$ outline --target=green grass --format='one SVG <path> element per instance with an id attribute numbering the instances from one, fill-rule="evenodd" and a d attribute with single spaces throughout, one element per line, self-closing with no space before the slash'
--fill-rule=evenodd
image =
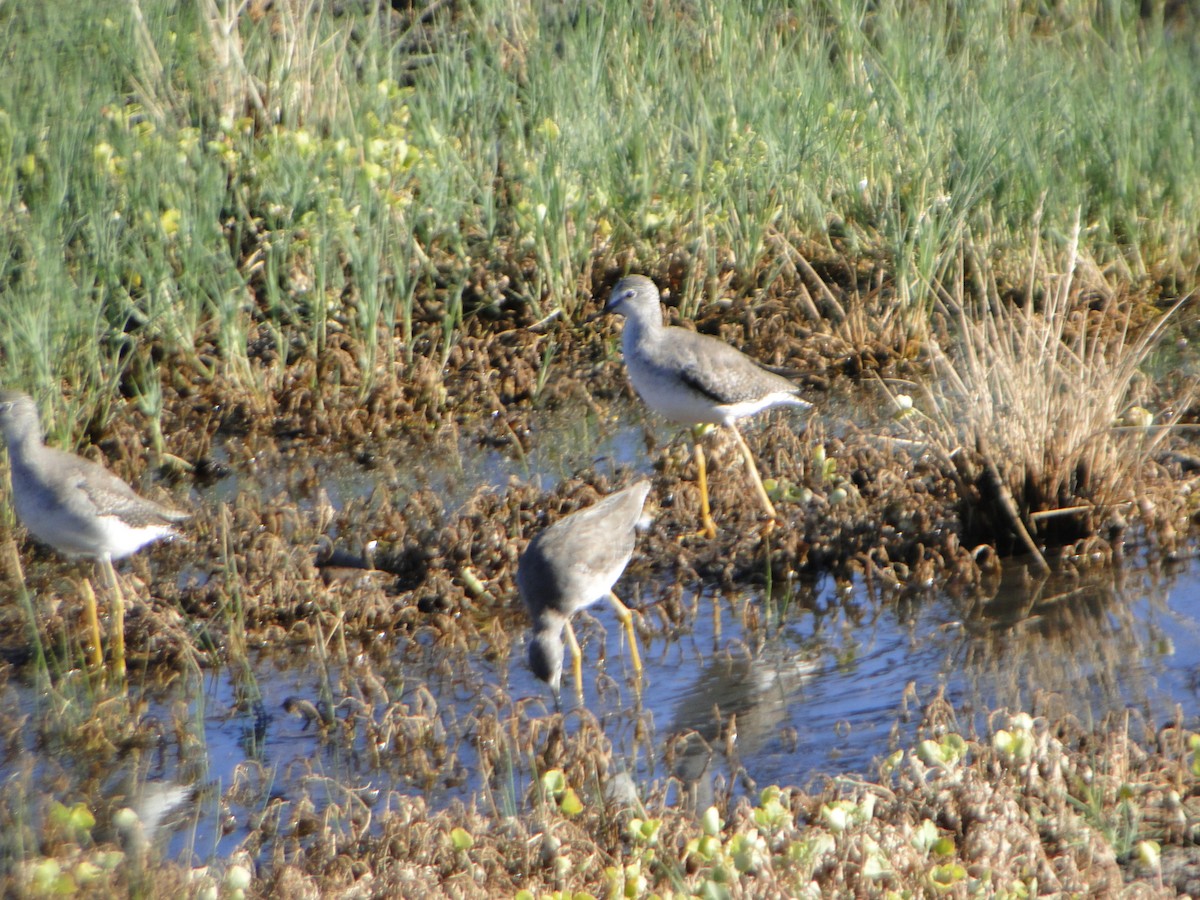
<path id="1" fill-rule="evenodd" d="M 1200 212 L 1195 50 L 1133 4 L 923 3 L 810 2 L 577 3 L 564 6 L 479 0 L 413 25 L 370 14 L 276 4 L 262 19 L 230 20 L 228 3 L 163 7 L 112 1 L 89 4 L 11 4 L 0 10 L 0 291 L 0 380 L 99 406 L 124 382 L 151 399 L 149 347 L 179 355 L 204 376 L 222 375 L 257 391 L 271 383 L 246 346 L 266 334 L 280 351 L 271 365 L 326 352 L 331 327 L 349 333 L 359 347 L 360 391 L 395 374 L 397 334 L 405 363 L 425 328 L 442 355 L 453 341 L 459 318 L 498 304 L 577 314 L 596 267 L 627 266 L 660 273 L 680 261 L 686 311 L 725 284 L 747 292 L 784 277 L 780 240 L 814 254 L 877 260 L 889 272 L 888 297 L 913 333 L 927 334 L 938 283 L 950 274 L 967 236 L 1015 280 L 1026 270 L 1036 209 L 1048 235 L 1065 232 L 1081 208 L 1086 252 L 1131 287 L 1155 279 L 1170 293 L 1194 287 Z"/>

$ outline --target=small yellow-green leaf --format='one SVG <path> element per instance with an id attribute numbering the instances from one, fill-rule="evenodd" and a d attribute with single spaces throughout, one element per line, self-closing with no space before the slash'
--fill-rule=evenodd
<path id="1" fill-rule="evenodd" d="M 788 502 L 793 503 L 807 504 L 811 503 L 813 496 L 813 492 L 808 488 L 801 485 L 789 484 L 782 493 L 782 499 Z"/>
<path id="2" fill-rule="evenodd" d="M 652 819 L 644 820 L 635 818 L 630 820 L 628 827 L 630 837 L 637 842 L 653 845 L 657 843 L 658 833 L 662 825 L 662 819 Z"/>
<path id="3" fill-rule="evenodd" d="M 968 876 L 964 867 L 956 863 L 949 863 L 944 865 L 935 866 L 930 873 L 930 881 L 935 890 L 942 892 L 949 890 Z"/>
<path id="4" fill-rule="evenodd" d="M 736 835 L 731 842 L 730 850 L 734 865 L 739 872 L 749 874 L 756 873 L 764 867 L 769 856 L 768 848 L 764 839 L 756 833 Z"/>
<path id="5" fill-rule="evenodd" d="M 719 834 L 723 823 L 720 818 L 718 810 L 715 806 L 711 806 L 705 810 L 702 819 L 702 829 L 705 835 L 714 836 Z"/>
<path id="6" fill-rule="evenodd" d="M 81 885 L 87 885 L 97 880 L 103 873 L 101 868 L 93 861 L 85 858 L 79 861 L 74 868 L 73 875 L 77 883 Z"/>
<path id="7" fill-rule="evenodd" d="M 926 818 L 921 823 L 914 831 L 912 842 L 913 846 L 920 851 L 927 852 L 932 849 L 939 839 L 938 831 L 936 826 L 930 819 Z"/>
<path id="8" fill-rule="evenodd" d="M 544 139 L 551 142 L 557 140 L 561 132 L 559 126 L 553 119 L 546 117 L 541 122 L 535 129 L 535 133 Z"/>
<path id="9" fill-rule="evenodd" d="M 1032 730 L 1033 726 L 1033 718 L 1027 713 L 1022 712 L 1012 715 L 1009 719 L 1009 727 L 1015 731 L 1021 731 L 1028 732 Z"/>
<path id="10" fill-rule="evenodd" d="M 993 736 L 992 740 L 993 748 L 1004 755 L 1011 755 L 1013 745 L 1015 740 L 1012 734 L 1008 730 L 1000 729 Z"/>
<path id="11" fill-rule="evenodd" d="M 1137 861 L 1142 867 L 1154 869 L 1159 866 L 1161 858 L 1161 848 L 1157 841 L 1150 840 L 1142 840 L 1137 843 L 1134 854 Z"/>
<path id="12" fill-rule="evenodd" d="M 230 890 L 235 891 L 244 891 L 248 889 L 252 881 L 252 874 L 248 867 L 238 864 L 230 866 L 226 871 L 224 882 L 224 886 Z"/>
<path id="13" fill-rule="evenodd" d="M 179 210 L 175 208 L 169 208 L 160 214 L 160 224 L 165 235 L 169 237 L 175 236 L 179 231 L 181 219 L 181 214 Z"/>
<path id="14" fill-rule="evenodd" d="M 566 788 L 567 783 L 565 774 L 562 769 L 550 769 L 542 775 L 541 782 L 542 788 L 545 793 L 551 797 L 558 798 Z"/>
<path id="15" fill-rule="evenodd" d="M 875 880 L 885 877 L 891 873 L 887 860 L 877 842 L 868 838 L 864 838 L 862 848 L 863 859 L 860 870 L 865 877 Z"/>
<path id="16" fill-rule="evenodd" d="M 1149 410 L 1143 407 L 1135 405 L 1129 408 L 1121 418 L 1119 422 L 1124 425 L 1133 427 L 1148 428 L 1154 423 L 1154 414 Z"/>
<path id="17" fill-rule="evenodd" d="M 721 850 L 721 842 L 716 836 L 706 835 L 699 839 L 697 847 L 697 853 L 705 862 L 712 861 Z"/>
<path id="18" fill-rule="evenodd" d="M 648 887 L 648 883 L 639 863 L 635 862 L 626 866 L 624 870 L 624 896 L 633 900 L 644 895 Z"/>
<path id="19" fill-rule="evenodd" d="M 464 566 L 460 570 L 460 577 L 468 593 L 475 597 L 480 597 L 487 591 L 486 586 L 480 579 L 476 573 L 469 567 Z"/>
<path id="20" fill-rule="evenodd" d="M 845 807 L 841 805 L 839 800 L 833 803 L 822 805 L 819 812 L 821 820 L 830 831 L 836 834 L 844 832 L 849 822 L 849 816 Z"/>
<path id="21" fill-rule="evenodd" d="M 933 853 L 940 856 L 950 856 L 954 854 L 956 849 L 955 844 L 952 838 L 948 836 L 943 836 L 933 843 L 931 848 Z"/>
<path id="22" fill-rule="evenodd" d="M 55 802 L 51 807 L 49 814 L 50 820 L 56 825 L 73 833 L 84 832 L 89 832 L 95 824 L 94 816 L 84 803 L 80 802 L 71 807 Z"/>
<path id="23" fill-rule="evenodd" d="M 805 839 L 796 841 L 788 848 L 787 855 L 790 860 L 802 866 L 809 867 L 815 866 L 821 858 L 836 851 L 836 840 L 831 834 L 812 828 Z"/>
<path id="24" fill-rule="evenodd" d="M 88 832 L 94 827 L 96 821 L 94 816 L 84 803 L 78 802 L 70 811 L 68 823 L 73 830 Z"/>
<path id="25" fill-rule="evenodd" d="M 885 759 L 881 767 L 882 774 L 889 775 L 899 766 L 903 759 L 904 750 L 896 750 Z"/>
<path id="26" fill-rule="evenodd" d="M 34 888 L 39 892 L 48 892 L 53 884 L 57 881 L 61 874 L 61 865 L 56 858 L 48 857 L 35 864 L 31 870 L 31 881 Z"/>
<path id="27" fill-rule="evenodd" d="M 573 788 L 568 787 L 563 793 L 558 805 L 565 815 L 572 816 L 577 815 L 583 811 L 584 807 L 578 796 Z"/>
<path id="28" fill-rule="evenodd" d="M 462 827 L 456 827 L 451 830 L 450 835 L 451 841 L 453 846 L 456 851 L 464 852 L 471 849 L 474 845 L 474 841 L 473 836 Z"/>
<path id="29" fill-rule="evenodd" d="M 952 768 L 962 760 L 966 751 L 966 743 L 958 734 L 947 734 L 940 741 L 930 740 L 922 740 L 917 747 L 917 757 L 928 765 Z"/>

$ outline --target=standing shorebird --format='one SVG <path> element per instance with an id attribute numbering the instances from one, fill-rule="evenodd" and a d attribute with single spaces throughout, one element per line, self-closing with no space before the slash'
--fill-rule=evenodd
<path id="1" fill-rule="evenodd" d="M 582 655 L 570 621 L 571 614 L 604 598 L 609 598 L 626 630 L 634 669 L 640 675 L 642 667 L 630 611 L 611 589 L 631 559 L 635 542 L 634 529 L 641 517 L 651 482 L 643 480 L 607 497 L 590 507 L 574 512 L 534 537 L 520 558 L 517 577 L 519 591 L 533 624 L 534 633 L 528 650 L 530 667 L 537 677 L 549 683 L 557 696 L 560 685 L 564 657 L 563 630 L 574 656 L 572 665 L 578 694 L 582 695 Z"/>
<path id="2" fill-rule="evenodd" d="M 766 492 L 750 450 L 736 425 L 737 420 L 779 404 L 811 409 L 792 382 L 761 367 L 757 362 L 719 339 L 673 326 L 664 326 L 657 287 L 645 276 L 631 275 L 620 280 L 613 289 L 604 310 L 625 316 L 622 344 L 626 367 L 633 387 L 650 408 L 670 420 L 692 426 L 700 492 L 703 533 L 712 538 L 717 534 L 709 506 L 705 458 L 700 442 L 702 425 L 724 425 L 730 429 L 741 451 L 749 477 L 768 516 L 775 520 L 777 514 Z"/>
<path id="3" fill-rule="evenodd" d="M 112 633 L 114 671 L 118 678 L 125 676 L 124 599 L 112 564 L 152 542 L 175 535 L 172 526 L 189 516 L 138 496 L 131 487 L 97 463 L 45 445 L 35 402 L 25 393 L 0 390 L 0 425 L 9 451 L 13 505 L 20 521 L 34 537 L 65 555 L 94 558 L 114 594 Z M 84 592 L 93 642 L 94 663 L 102 664 L 94 593 L 86 582 Z"/>

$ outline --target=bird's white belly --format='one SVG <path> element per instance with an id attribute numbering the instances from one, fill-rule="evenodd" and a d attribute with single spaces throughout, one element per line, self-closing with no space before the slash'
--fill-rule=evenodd
<path id="1" fill-rule="evenodd" d="M 136 552 L 146 545 L 161 539 L 175 536 L 175 531 L 168 525 L 150 525 L 133 527 L 115 517 L 101 517 L 97 522 L 104 534 L 104 546 L 112 559 L 121 559 Z"/>
<path id="2" fill-rule="evenodd" d="M 100 557 L 106 555 L 113 559 L 120 559 L 132 554 L 147 544 L 164 537 L 173 535 L 174 531 L 167 525 L 132 527 L 116 516 L 82 517 L 60 508 L 49 509 L 36 502 L 22 502 L 23 497 L 14 497 L 18 518 L 37 539 L 64 554 L 74 556 Z"/>
<path id="3" fill-rule="evenodd" d="M 652 410 L 671 421 L 687 424 L 725 424 L 729 419 L 724 407 L 719 406 L 695 391 L 672 374 L 642 363 L 634 357 L 627 356 L 626 363 L 630 379 L 637 393 Z"/>
<path id="4" fill-rule="evenodd" d="M 607 597 L 613 586 L 621 576 L 632 554 L 630 554 L 613 561 L 611 565 L 601 570 L 590 570 L 574 572 L 567 592 L 569 596 L 577 599 L 571 607 L 572 613 L 595 604 Z"/>

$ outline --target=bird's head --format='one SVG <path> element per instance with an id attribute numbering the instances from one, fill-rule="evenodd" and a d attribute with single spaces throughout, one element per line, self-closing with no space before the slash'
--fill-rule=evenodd
<path id="1" fill-rule="evenodd" d="M 0 394 L 0 428 L 4 431 L 6 438 L 10 443 L 29 435 L 41 439 L 37 405 L 30 396 L 19 391 L 3 390 Z"/>
<path id="2" fill-rule="evenodd" d="M 548 630 L 535 632 L 528 646 L 528 659 L 530 668 L 535 676 L 549 685 L 557 696 L 560 688 L 564 655 L 564 646 L 560 635 Z"/>
<path id="3" fill-rule="evenodd" d="M 636 315 L 639 311 L 650 310 L 659 312 L 659 291 L 650 279 L 641 275 L 630 275 L 621 279 L 614 287 L 605 306 L 605 312 L 627 316 Z"/>

